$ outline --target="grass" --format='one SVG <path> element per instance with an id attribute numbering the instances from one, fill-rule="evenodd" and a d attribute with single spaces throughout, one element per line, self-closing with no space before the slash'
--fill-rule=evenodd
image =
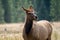
<path id="1" fill-rule="evenodd" d="M 52 40 L 60 40 L 60 22 L 55 22 L 53 23 L 54 25 L 53 26 L 52 37 L 51 36 Z"/>
<path id="2" fill-rule="evenodd" d="M 23 39 L 22 35 L 23 23 L 13 23 L 11 24 L 0 24 L 0 40 L 23 40 Z M 6 27 L 6 31 L 5 29 Z"/>
<path id="3" fill-rule="evenodd" d="M 18 33 L 20 34 L 0 34 L 0 40 L 23 40 L 22 35 L 22 33 Z"/>
<path id="4" fill-rule="evenodd" d="M 23 40 L 22 34 L 23 24 L 17 23 L 19 24 L 0 24 L 0 40 Z M 60 23 L 54 23 L 52 35 L 51 39 L 52 37 L 52 40 L 60 40 Z M 8 29 L 7 30 L 5 33 L 4 28 Z"/>

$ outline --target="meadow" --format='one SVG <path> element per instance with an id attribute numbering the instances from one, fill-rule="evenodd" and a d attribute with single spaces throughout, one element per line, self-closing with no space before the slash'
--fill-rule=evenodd
<path id="1" fill-rule="evenodd" d="M 24 24 L 22 23 L 11 23 L 7 24 L 0 24 L 0 40 L 23 40 L 22 33 L 23 28 Z M 60 40 L 60 22 L 53 22 L 52 25 L 53 25 L 52 28 L 53 26 L 52 36 L 52 38 L 51 36 L 52 40 Z"/>

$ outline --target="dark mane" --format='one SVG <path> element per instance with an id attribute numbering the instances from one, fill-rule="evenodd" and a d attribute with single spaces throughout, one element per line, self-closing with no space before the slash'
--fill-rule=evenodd
<path id="1" fill-rule="evenodd" d="M 31 20 L 29 21 L 27 21 L 25 25 L 25 31 L 27 35 L 28 35 L 32 27 L 33 23 L 33 21 Z"/>

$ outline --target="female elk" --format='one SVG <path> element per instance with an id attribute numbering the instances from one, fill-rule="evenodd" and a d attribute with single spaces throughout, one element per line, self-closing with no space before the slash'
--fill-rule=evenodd
<path id="1" fill-rule="evenodd" d="M 26 12 L 27 17 L 26 15 L 26 21 L 23 31 L 23 36 L 24 40 L 51 40 L 52 27 L 50 23 L 47 21 L 43 20 L 38 22 L 34 22 L 35 19 L 36 21 L 37 17 L 34 13 L 32 6 L 30 6 L 29 10 L 28 10 L 23 7 L 22 7 Z M 30 8 L 31 8 L 31 9 L 30 10 Z"/>

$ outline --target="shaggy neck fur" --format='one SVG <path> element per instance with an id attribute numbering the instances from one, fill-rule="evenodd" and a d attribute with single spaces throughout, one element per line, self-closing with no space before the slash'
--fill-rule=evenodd
<path id="1" fill-rule="evenodd" d="M 33 24 L 33 20 L 29 20 L 28 17 L 25 24 L 25 31 L 27 35 L 28 35 L 31 30 Z"/>

